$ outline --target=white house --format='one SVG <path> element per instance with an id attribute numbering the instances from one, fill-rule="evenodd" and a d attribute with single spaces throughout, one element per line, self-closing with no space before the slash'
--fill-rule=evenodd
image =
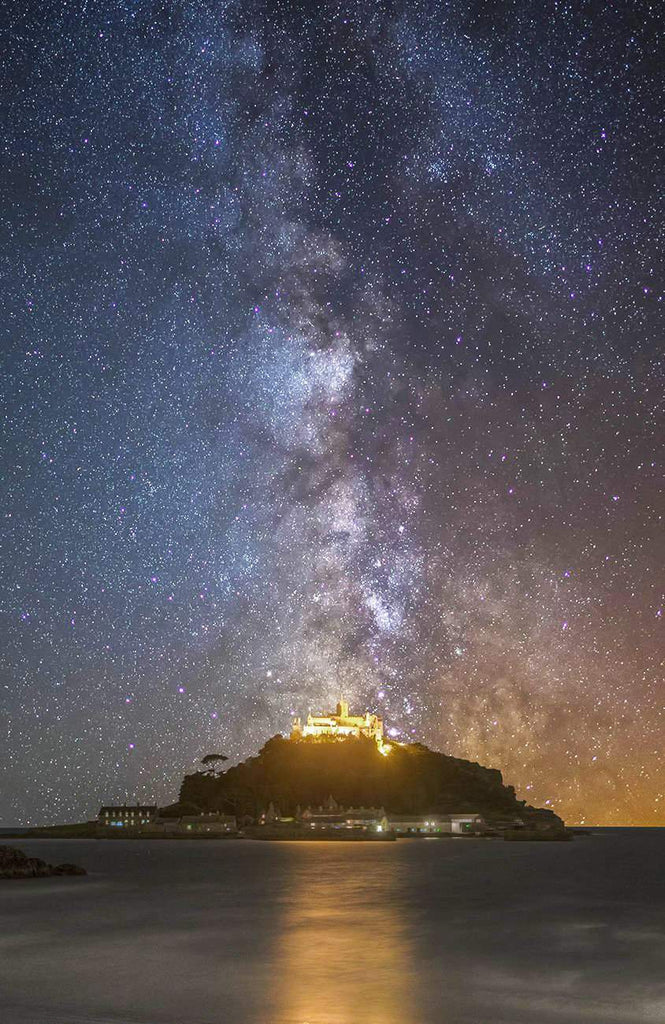
<path id="1" fill-rule="evenodd" d="M 398 834 L 410 835 L 423 834 L 450 834 L 457 835 L 477 833 L 483 831 L 485 825 L 484 820 L 480 814 L 473 813 L 461 814 L 442 814 L 433 813 L 417 815 L 389 815 L 389 828 Z"/>

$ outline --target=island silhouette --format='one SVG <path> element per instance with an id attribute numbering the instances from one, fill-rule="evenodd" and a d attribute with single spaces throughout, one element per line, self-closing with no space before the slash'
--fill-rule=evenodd
<path id="1" fill-rule="evenodd" d="M 382 721 L 374 716 L 349 716 L 346 702 L 340 702 L 337 714 L 309 717 L 304 727 L 297 718 L 289 739 L 277 734 L 267 741 L 256 756 L 227 768 L 225 754 L 212 752 L 202 757 L 199 769 L 184 776 L 176 802 L 166 805 L 103 804 L 96 818 L 87 822 L 34 828 L 21 831 L 25 837 L 98 838 L 345 838 L 387 840 L 406 835 L 501 835 L 508 839 L 569 839 L 572 834 L 551 808 L 536 808 L 518 798 L 512 785 L 506 785 L 499 770 L 432 750 L 420 742 L 407 743 L 384 740 Z"/>
<path id="2" fill-rule="evenodd" d="M 373 739 L 361 735 L 342 738 L 325 736 L 285 738 L 278 734 L 266 742 L 257 756 L 221 771 L 222 755 L 206 755 L 204 768 L 184 777 L 177 802 L 165 811 L 191 813 L 195 808 L 205 813 L 233 814 L 239 819 L 259 820 L 269 807 L 279 808 L 282 815 L 297 818 L 303 808 L 324 806 L 331 796 L 340 807 L 379 807 L 394 815 L 450 814 L 479 813 L 488 824 L 511 824 L 539 832 L 562 831 L 565 823 L 550 809 L 535 808 L 518 799 L 512 786 L 504 784 L 501 771 L 431 750 L 421 743 L 393 744 L 387 757 Z"/>

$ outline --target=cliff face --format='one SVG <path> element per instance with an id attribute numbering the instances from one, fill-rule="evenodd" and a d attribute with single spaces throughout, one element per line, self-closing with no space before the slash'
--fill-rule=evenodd
<path id="1" fill-rule="evenodd" d="M 561 826 L 562 822 L 550 811 L 530 808 L 516 798 L 513 787 L 504 785 L 500 771 L 432 751 L 420 744 L 394 745 L 388 756 L 382 756 L 373 741 L 367 739 L 325 740 L 289 740 L 277 735 L 267 742 L 259 754 L 215 777 L 200 772 L 185 776 L 180 793 L 180 801 L 194 804 L 203 809 L 257 817 L 271 802 L 285 814 L 293 814 L 297 807 L 319 806 L 331 795 L 343 806 L 382 806 L 391 813 L 482 813 L 488 820 L 517 817 L 534 827 Z"/>

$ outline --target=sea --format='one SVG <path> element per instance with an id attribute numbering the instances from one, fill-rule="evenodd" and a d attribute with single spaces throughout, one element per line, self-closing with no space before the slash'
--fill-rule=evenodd
<path id="1" fill-rule="evenodd" d="M 74 862 L 87 868 L 87 877 L 0 882 L 0 1021 L 4 1024 L 419 1024 L 665 1024 L 665 829 L 602 829 L 568 843 L 513 843 L 472 838 L 403 840 L 392 843 L 205 841 L 2 840 L 53 863 Z"/>

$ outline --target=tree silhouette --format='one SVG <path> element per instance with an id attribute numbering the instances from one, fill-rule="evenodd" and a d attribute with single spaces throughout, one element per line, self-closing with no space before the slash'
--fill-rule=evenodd
<path id="1" fill-rule="evenodd" d="M 216 776 L 217 774 L 221 772 L 223 762 L 227 761 L 228 757 L 222 754 L 216 753 L 204 755 L 200 762 L 204 765 L 204 774 Z"/>

